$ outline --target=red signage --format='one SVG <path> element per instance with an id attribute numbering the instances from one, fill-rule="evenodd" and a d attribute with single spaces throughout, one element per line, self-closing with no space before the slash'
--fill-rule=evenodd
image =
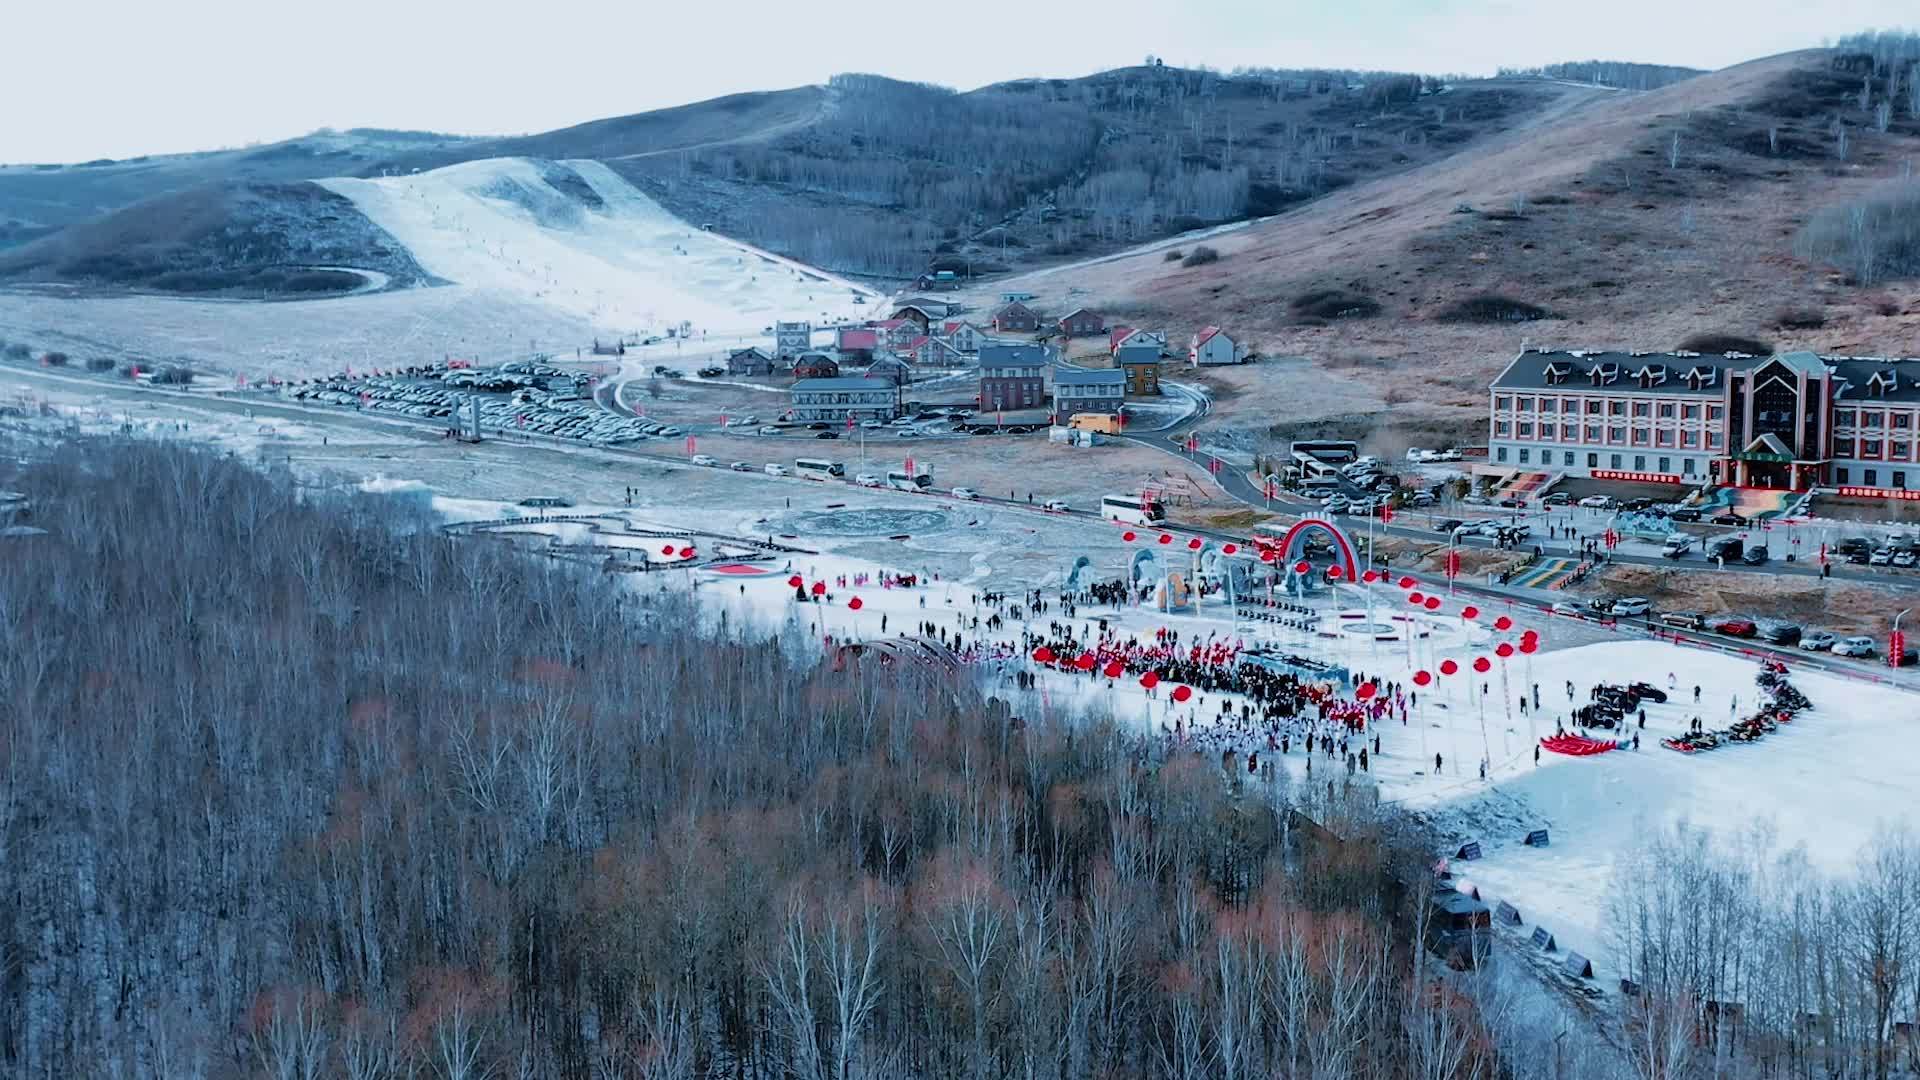
<path id="1" fill-rule="evenodd" d="M 1836 489 L 1842 497 L 1852 497 L 1878 499 L 1893 499 L 1907 501 L 1920 501 L 1920 491 L 1913 490 L 1850 486 L 1843 486 Z"/>
<path id="2" fill-rule="evenodd" d="M 1608 470 L 1591 470 L 1589 474 L 1591 478 L 1609 480 L 1680 485 L 1684 479 L 1678 475 Z"/>
<path id="3" fill-rule="evenodd" d="M 1905 648 L 1905 635 L 1903 631 L 1893 630 L 1889 636 L 1888 659 L 1889 666 L 1898 667 L 1902 665 Z"/>

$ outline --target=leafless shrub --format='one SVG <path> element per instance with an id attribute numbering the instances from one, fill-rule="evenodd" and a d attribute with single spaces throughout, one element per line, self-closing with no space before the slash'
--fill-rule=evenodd
<path id="1" fill-rule="evenodd" d="M 1853 203 L 1823 208 L 1802 228 L 1795 249 L 1804 258 L 1837 266 L 1862 286 L 1920 275 L 1920 183 L 1895 180 Z"/>
<path id="2" fill-rule="evenodd" d="M 1199 245 L 1189 254 L 1184 257 L 1181 262 L 1183 267 L 1195 267 L 1216 262 L 1220 257 L 1216 250 L 1206 245 Z"/>

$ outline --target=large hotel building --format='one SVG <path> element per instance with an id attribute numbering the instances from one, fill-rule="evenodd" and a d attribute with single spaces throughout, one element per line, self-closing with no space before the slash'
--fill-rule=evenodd
<path id="1" fill-rule="evenodd" d="M 1796 490 L 1829 486 L 1853 494 L 1920 498 L 1920 360 L 1834 357 L 1799 351 L 1768 356 L 1527 350 L 1510 362 L 1490 387 L 1489 464 L 1576 476 L 1694 485 L 1708 483 Z"/>

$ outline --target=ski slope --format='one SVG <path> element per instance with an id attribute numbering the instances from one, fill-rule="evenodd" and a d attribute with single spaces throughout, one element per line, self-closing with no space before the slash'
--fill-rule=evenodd
<path id="1" fill-rule="evenodd" d="M 488 294 L 539 303 L 613 334 L 659 334 L 684 322 L 698 335 L 758 335 L 778 320 L 809 320 L 819 324 L 868 315 L 881 298 L 872 290 L 699 228 L 681 220 L 600 163 L 592 161 L 542 162 L 521 158 L 484 159 L 402 177 L 321 180 L 322 184 L 352 200 L 361 211 L 400 241 L 429 274 Z"/>

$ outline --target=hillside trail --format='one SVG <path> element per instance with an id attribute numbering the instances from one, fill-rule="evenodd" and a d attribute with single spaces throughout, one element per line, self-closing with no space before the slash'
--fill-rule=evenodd
<path id="1" fill-rule="evenodd" d="M 678 154 L 727 146 L 749 145 L 769 142 L 781 136 L 807 129 L 824 121 L 839 109 L 839 91 L 830 86 L 824 86 L 815 110 L 810 115 L 775 124 L 744 134 L 687 145 L 606 157 L 597 160 L 608 162 L 637 160 L 671 154 Z"/>

